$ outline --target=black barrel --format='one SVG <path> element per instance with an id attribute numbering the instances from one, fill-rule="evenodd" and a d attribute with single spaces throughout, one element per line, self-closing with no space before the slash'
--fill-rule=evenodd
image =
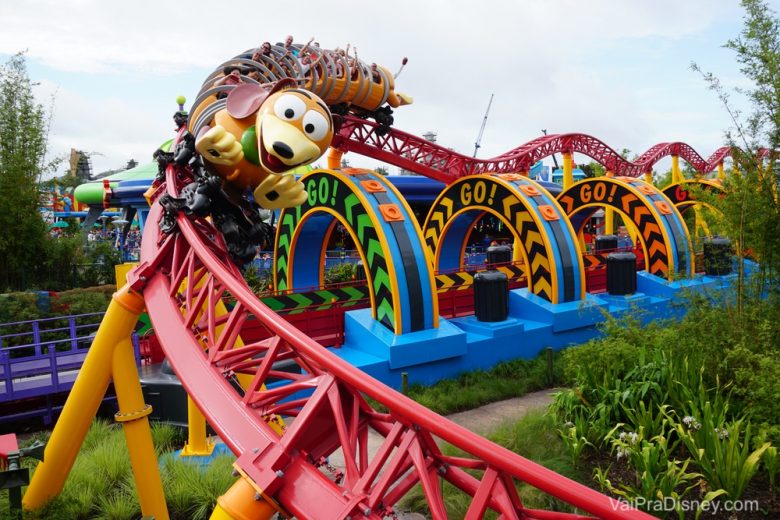
<path id="1" fill-rule="evenodd" d="M 731 273 L 732 269 L 732 251 L 730 238 L 712 238 L 704 240 L 703 247 L 703 254 L 704 270 L 707 275 L 725 275 Z"/>
<path id="2" fill-rule="evenodd" d="M 617 249 L 618 245 L 618 239 L 616 235 L 600 235 L 595 237 L 595 249 L 598 253 L 598 251 L 612 250 Z"/>
<path id="3" fill-rule="evenodd" d="M 356 265 L 355 272 L 356 280 L 359 281 L 366 281 L 366 273 L 362 260 L 358 260 L 355 265 Z"/>
<path id="4" fill-rule="evenodd" d="M 512 259 L 512 249 L 508 246 L 502 245 L 500 246 L 491 246 L 487 248 L 487 263 L 490 265 L 510 263 Z"/>
<path id="5" fill-rule="evenodd" d="M 493 322 L 504 321 L 508 315 L 508 277 L 502 272 L 494 270 L 478 272 L 474 277 L 474 303 L 475 315 L 478 321 L 489 322 Z"/>
<path id="6" fill-rule="evenodd" d="M 635 293 L 637 288 L 636 263 L 636 254 L 629 252 L 609 253 L 606 260 L 607 282 L 607 292 L 611 295 L 627 295 Z"/>

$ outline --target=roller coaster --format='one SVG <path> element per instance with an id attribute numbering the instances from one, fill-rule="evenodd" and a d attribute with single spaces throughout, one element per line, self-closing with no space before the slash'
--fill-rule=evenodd
<path id="1" fill-rule="evenodd" d="M 380 67 L 378 79 L 364 62 L 351 63 L 334 51 L 313 50 L 316 65 L 280 46 L 273 46 L 267 56 L 251 50 L 223 64 L 205 82 L 189 116 L 189 125 L 180 126 L 171 154 L 162 157 L 160 175 L 147 193 L 151 208 L 143 238 L 140 262 L 114 297 L 23 501 L 26 508 L 35 510 L 60 491 L 111 377 L 120 407 L 115 419 L 125 427 L 143 515 L 168 518 L 148 429 L 149 406 L 143 402 L 129 338 L 139 314 L 146 308 L 166 356 L 194 403 L 190 413 L 203 415 L 236 456 L 237 482 L 219 502 L 213 518 L 270 518 L 274 515 L 311 519 L 395 517 L 397 504 L 413 486 L 421 485 L 434 519 L 448 517 L 441 489 L 445 481 L 471 499 L 466 518 L 482 518 L 488 509 L 503 518 L 542 519 L 635 519 L 652 518 L 496 445 L 424 408 L 356 367 L 358 358 L 387 354 L 383 361 L 392 370 L 489 354 L 472 351 L 515 330 L 532 328 L 515 317 L 505 324 L 483 325 L 466 316 L 461 323 L 441 317 L 440 295 L 468 284 L 475 274 L 463 264 L 464 252 L 475 223 L 487 213 L 500 220 L 513 236 L 512 262 L 502 267 L 525 287 L 510 292 L 510 305 L 519 315 L 548 315 L 551 333 L 566 335 L 582 323 L 584 305 L 587 324 L 598 322 L 598 305 L 611 310 L 616 302 L 596 304 L 586 289 L 586 263 L 578 237 L 590 216 L 601 206 L 614 210 L 635 228 L 643 288 L 670 291 L 681 283 L 693 285 L 696 266 L 689 233 L 678 208 L 693 203 L 682 179 L 664 193 L 641 179 L 662 156 L 684 157 L 702 175 L 720 167 L 732 150 L 721 147 L 706 161 L 685 143 L 662 143 L 630 163 L 601 141 L 582 133 L 543 136 L 492 159 L 473 159 L 392 127 L 389 108 L 409 103 L 408 97 L 395 94 L 392 74 Z M 281 209 L 274 237 L 274 283 L 279 296 L 266 306 L 249 288 L 238 265 L 249 242 L 267 235 L 245 200 L 232 207 L 214 201 L 235 176 L 228 172 L 223 182 L 199 170 L 191 153 L 197 136 L 221 110 L 236 110 L 237 96 L 222 98 L 219 92 L 248 91 L 244 86 L 283 80 L 320 96 L 332 109 L 333 134 L 326 168 L 303 175 L 300 202 Z M 304 310 L 367 299 L 369 308 L 346 312 L 345 335 L 364 346 L 362 350 L 325 348 L 276 312 L 297 308 L 302 291 L 323 285 L 323 254 L 336 225 L 343 226 L 355 242 L 367 279 L 350 290 L 310 293 Z M 343 152 L 358 153 L 446 183 L 421 226 L 399 190 L 375 171 L 339 168 Z M 564 153 L 564 178 L 570 176 L 574 152 L 590 156 L 605 166 L 608 176 L 567 183 L 557 197 L 526 175 L 534 162 L 553 153 Z M 516 491 L 522 481 L 587 514 L 527 509 Z M 212 86 L 234 64 L 258 69 L 263 79 L 242 72 L 242 84 Z M 440 450 L 439 440 L 457 446 L 465 455 L 452 457 Z M 327 461 L 338 450 L 344 455 L 345 469 L 333 469 Z M 368 449 L 369 430 L 384 438 L 376 453 Z M 222 208 L 229 217 L 218 217 L 202 207 Z M 297 371 L 278 370 L 280 361 L 296 364 Z M 720 189 L 717 182 L 705 181 L 709 189 Z M 343 71 L 356 69 L 351 80 Z"/>

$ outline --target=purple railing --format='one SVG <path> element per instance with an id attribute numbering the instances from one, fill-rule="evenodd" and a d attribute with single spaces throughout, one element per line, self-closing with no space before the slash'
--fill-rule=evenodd
<path id="1" fill-rule="evenodd" d="M 11 405 L 15 402 L 33 398 L 47 397 L 41 403 L 16 409 L 10 408 L 0 415 L 0 423 L 32 416 L 51 417 L 55 407 L 48 397 L 69 392 L 82 365 L 104 313 L 93 313 L 0 324 L 0 405 Z M 138 338 L 134 333 L 132 338 L 137 366 L 141 366 Z"/>

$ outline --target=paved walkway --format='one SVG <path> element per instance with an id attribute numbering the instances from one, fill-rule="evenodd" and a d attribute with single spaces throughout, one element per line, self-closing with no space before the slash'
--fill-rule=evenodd
<path id="1" fill-rule="evenodd" d="M 475 409 L 457 413 L 447 416 L 448 419 L 474 432 L 484 436 L 496 430 L 504 422 L 515 422 L 524 416 L 529 410 L 547 407 L 552 401 L 552 395 L 559 389 L 547 389 L 541 391 L 533 392 L 523 396 L 489 404 Z"/>

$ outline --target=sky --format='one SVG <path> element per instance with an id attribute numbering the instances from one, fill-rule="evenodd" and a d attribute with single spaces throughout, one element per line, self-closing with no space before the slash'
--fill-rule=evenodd
<path id="1" fill-rule="evenodd" d="M 743 13 L 736 0 L 503 0 L 483 1 L 447 0 L 375 2 L 346 0 L 278 2 L 245 1 L 131 2 L 27 0 L 23 2 L 0 0 L 0 63 L 19 51 L 26 51 L 28 70 L 39 101 L 51 107 L 50 157 L 66 156 L 72 147 L 91 154 L 94 173 L 123 167 L 130 159 L 147 164 L 155 148 L 174 135 L 172 117 L 180 93 L 192 101 L 205 77 L 222 62 L 266 40 L 278 42 L 291 33 L 302 44 L 314 36 L 323 48 L 357 47 L 360 58 L 396 70 L 404 56 L 410 60 L 395 84 L 397 90 L 413 96 L 414 104 L 395 109 L 395 127 L 413 134 L 436 133 L 439 144 L 471 156 L 490 96 L 494 94 L 479 152 L 481 159 L 499 155 L 543 134 L 577 132 L 593 135 L 615 149 L 640 154 L 658 142 L 684 141 L 706 158 L 724 142 L 724 131 L 732 125 L 728 115 L 699 74 L 690 69 L 691 61 L 716 74 L 727 88 L 749 87 L 725 42 L 740 33 Z M 352 166 L 373 168 L 382 163 L 353 154 L 345 155 Z M 750 107 L 736 95 L 734 104 L 746 110 Z M 769 0 L 769 5 L 778 12 L 780 0 Z M 589 162 L 585 156 L 575 156 L 576 162 Z"/>

